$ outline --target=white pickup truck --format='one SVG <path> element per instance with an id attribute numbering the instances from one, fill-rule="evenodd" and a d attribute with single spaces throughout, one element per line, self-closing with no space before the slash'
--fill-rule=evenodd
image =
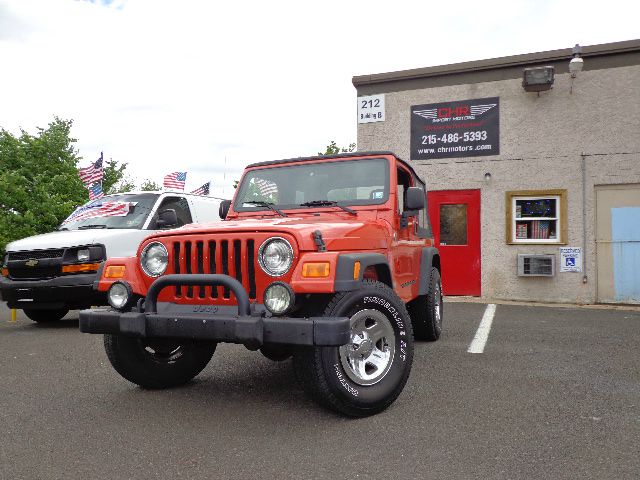
<path id="1" fill-rule="evenodd" d="M 165 191 L 161 192 L 132 192 L 107 196 L 87 203 L 67 218 L 56 232 L 33 236 L 12 242 L 7 245 L 0 278 L 0 300 L 7 302 L 9 308 L 23 309 L 27 317 L 37 322 L 48 322 L 60 320 L 70 309 L 83 309 L 95 305 L 106 305 L 106 295 L 93 289 L 93 283 L 100 278 L 99 271 L 107 258 L 134 256 L 139 243 L 148 235 L 158 230 L 181 227 L 186 224 L 219 221 L 220 198 L 187 194 L 180 192 Z"/>

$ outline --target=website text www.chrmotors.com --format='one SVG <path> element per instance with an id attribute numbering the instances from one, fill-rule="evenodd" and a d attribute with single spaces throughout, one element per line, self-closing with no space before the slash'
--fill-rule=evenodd
<path id="1" fill-rule="evenodd" d="M 418 149 L 418 153 L 421 154 L 445 153 L 458 152 L 474 151 L 491 150 L 492 146 L 491 144 L 482 144 L 484 145 L 469 146 L 471 145 L 463 146 L 442 147 L 434 148 L 426 148 Z"/>

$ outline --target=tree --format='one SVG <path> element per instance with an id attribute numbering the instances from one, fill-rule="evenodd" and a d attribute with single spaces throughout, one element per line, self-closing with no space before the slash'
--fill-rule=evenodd
<path id="1" fill-rule="evenodd" d="M 318 152 L 318 155 L 333 155 L 341 153 L 350 153 L 356 151 L 356 144 L 354 143 L 349 144 L 347 148 L 337 146 L 335 141 L 333 139 L 327 147 L 326 146 L 325 152 Z"/>
<path id="2" fill-rule="evenodd" d="M 3 129 L 0 130 L 0 254 L 4 255 L 6 244 L 10 241 L 40 233 L 53 231 L 73 210 L 76 206 L 88 201 L 88 194 L 78 176 L 77 165 L 80 158 L 74 146 L 76 140 L 70 137 L 71 120 L 65 120 L 55 117 L 46 129 L 38 128 L 36 135 L 32 135 L 23 130 L 18 137 Z"/>
<path id="3" fill-rule="evenodd" d="M 161 189 L 160 185 L 159 185 L 150 179 L 145 179 L 142 183 L 140 189 L 143 191 L 156 191 L 161 190 Z"/>
<path id="4" fill-rule="evenodd" d="M 122 193 L 130 191 L 135 189 L 135 184 L 125 173 L 128 163 L 117 164 L 119 163 L 111 158 L 110 160 L 106 161 L 104 167 L 104 175 L 102 183 L 103 192 L 106 194 Z"/>

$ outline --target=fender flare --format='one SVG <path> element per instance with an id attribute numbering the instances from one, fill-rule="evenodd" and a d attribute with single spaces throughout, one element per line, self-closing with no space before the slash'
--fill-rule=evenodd
<path id="1" fill-rule="evenodd" d="M 387 258 L 383 255 L 379 253 L 355 253 L 353 254 L 342 254 L 338 256 L 335 276 L 334 291 L 351 291 L 359 289 L 362 284 L 362 276 L 366 269 L 371 266 L 381 266 L 382 274 L 380 280 L 393 288 L 390 266 Z M 356 262 L 360 262 L 360 271 L 358 280 L 353 278 L 354 266 Z"/>

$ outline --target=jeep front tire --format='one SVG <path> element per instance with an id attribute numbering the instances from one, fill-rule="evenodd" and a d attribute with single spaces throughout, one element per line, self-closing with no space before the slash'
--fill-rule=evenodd
<path id="1" fill-rule="evenodd" d="M 380 282 L 364 281 L 361 289 L 336 294 L 325 309 L 324 315 L 334 317 L 349 317 L 351 322 L 350 343 L 340 347 L 311 347 L 299 349 L 294 357 L 294 365 L 298 379 L 309 396 L 323 405 L 346 415 L 357 417 L 363 417 L 375 414 L 387 408 L 400 394 L 409 376 L 413 358 L 413 336 L 410 318 L 403 302 L 392 289 Z"/>

